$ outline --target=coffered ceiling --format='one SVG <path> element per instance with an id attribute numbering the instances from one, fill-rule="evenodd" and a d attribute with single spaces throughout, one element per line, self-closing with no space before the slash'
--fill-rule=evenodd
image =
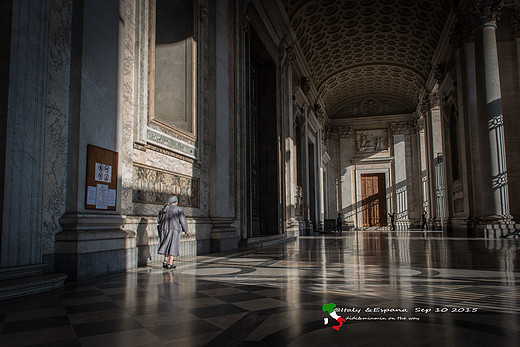
<path id="1" fill-rule="evenodd" d="M 420 92 L 424 85 L 431 69 L 431 62 L 449 12 L 450 6 L 447 0 L 282 0 L 294 31 L 310 70 L 310 74 L 330 118 L 339 118 L 363 115 L 370 115 L 400 112 L 414 112 Z"/>

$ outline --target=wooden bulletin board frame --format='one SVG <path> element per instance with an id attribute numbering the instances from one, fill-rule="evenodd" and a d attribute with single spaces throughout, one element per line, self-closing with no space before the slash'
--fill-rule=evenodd
<path id="1" fill-rule="evenodd" d="M 117 188 L 118 166 L 118 152 L 116 152 L 89 144 L 87 146 L 87 172 L 86 183 L 85 208 L 88 209 L 114 211 L 117 205 Z"/>

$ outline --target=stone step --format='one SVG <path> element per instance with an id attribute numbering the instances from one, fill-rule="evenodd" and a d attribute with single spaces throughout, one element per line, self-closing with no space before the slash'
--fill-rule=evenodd
<path id="1" fill-rule="evenodd" d="M 296 240 L 298 238 L 284 235 L 274 235 L 272 236 L 266 236 L 254 237 L 241 241 L 240 244 L 241 247 L 250 247 L 257 248 L 266 247 L 287 242 Z"/>
<path id="2" fill-rule="evenodd" d="M 17 278 L 5 280 L 0 282 L 0 300 L 2 300 L 38 293 L 60 288 L 64 286 L 64 283 L 67 278 L 65 274 L 50 273 L 48 274 L 44 274 Z"/>
<path id="3" fill-rule="evenodd" d="M 44 274 L 42 273 L 47 266 L 47 264 L 38 264 L 34 265 L 30 265 L 18 266 L 14 267 L 0 268 L 0 281 L 15 278 L 25 277 Z"/>

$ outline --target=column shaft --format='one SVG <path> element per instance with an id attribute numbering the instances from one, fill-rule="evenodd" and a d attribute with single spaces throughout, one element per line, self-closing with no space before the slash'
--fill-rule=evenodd
<path id="1" fill-rule="evenodd" d="M 476 30 L 475 36 L 476 71 L 477 93 L 477 115 L 480 157 L 481 161 L 480 169 L 481 177 L 481 186 L 483 206 L 483 219 L 488 222 L 509 220 L 509 206 L 503 123 L 497 44 L 495 32 L 496 28 L 494 24 L 487 24 Z"/>

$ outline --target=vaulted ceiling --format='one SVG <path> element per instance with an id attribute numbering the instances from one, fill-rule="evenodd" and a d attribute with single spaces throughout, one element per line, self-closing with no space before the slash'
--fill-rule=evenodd
<path id="1" fill-rule="evenodd" d="M 427 80 L 431 67 L 431 62 L 449 12 L 450 6 L 447 0 L 282 0 L 301 48 L 310 70 L 310 74 L 330 118 L 339 118 L 364 115 L 413 112 L 417 104 L 419 95 Z"/>

